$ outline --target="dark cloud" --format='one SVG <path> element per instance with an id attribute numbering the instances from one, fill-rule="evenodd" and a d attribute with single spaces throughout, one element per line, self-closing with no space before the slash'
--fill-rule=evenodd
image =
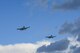
<path id="1" fill-rule="evenodd" d="M 70 49 L 74 49 L 78 47 L 75 46 L 71 46 Z"/>
<path id="2" fill-rule="evenodd" d="M 77 41 L 80 41 L 80 35 L 78 35 Z"/>
<path id="3" fill-rule="evenodd" d="M 47 53 L 48 51 L 48 53 L 53 52 L 61 51 L 66 50 L 69 44 L 69 40 L 65 39 L 67 40 L 61 40 L 54 43 L 51 43 L 51 44 L 47 46 L 43 45 L 43 46 L 37 49 L 37 51 L 38 53 L 45 52 Z"/>
<path id="4" fill-rule="evenodd" d="M 80 8 L 80 0 L 71 0 L 67 2 L 66 2 L 61 5 L 55 5 L 54 8 L 61 9 L 76 9 Z"/>
<path id="5" fill-rule="evenodd" d="M 65 22 L 61 27 L 60 31 L 59 29 L 59 34 L 71 33 L 74 27 L 75 26 L 71 23 Z"/>
<path id="6" fill-rule="evenodd" d="M 72 41 L 75 43 L 72 43 L 77 45 L 71 45 L 70 48 L 71 53 L 80 53 L 80 18 L 76 19 L 75 22 L 71 23 L 69 23 L 67 22 L 62 25 L 59 31 L 59 34 L 68 34 L 66 33 L 71 34 L 74 36 L 75 36 L 76 41 Z M 77 38 L 76 39 L 76 37 L 77 37 Z M 70 44 L 69 43 L 69 45 L 70 45 Z"/>
<path id="7" fill-rule="evenodd" d="M 75 53 L 80 53 L 80 47 L 78 48 L 77 48 L 72 52 Z"/>
<path id="8" fill-rule="evenodd" d="M 78 35 L 78 39 L 76 40 L 80 41 L 80 18 L 78 18 L 75 22 L 71 23 L 64 23 L 61 27 L 59 31 L 59 34 L 68 34 L 66 33 L 74 35 Z"/>
<path id="9" fill-rule="evenodd" d="M 59 31 L 59 34 L 66 34 L 67 33 L 75 35 L 73 34 L 78 35 L 80 34 L 80 18 L 78 18 L 75 22 L 71 23 L 69 23 L 67 22 L 62 25 Z"/>

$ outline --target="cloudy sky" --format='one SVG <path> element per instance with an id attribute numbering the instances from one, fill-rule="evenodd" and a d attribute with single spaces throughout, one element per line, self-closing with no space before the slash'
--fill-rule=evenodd
<path id="1" fill-rule="evenodd" d="M 79 53 L 80 51 L 80 0 L 0 0 L 0 53 Z M 17 29 L 18 27 L 22 27 L 23 26 L 30 26 L 30 28 L 24 31 L 18 31 Z M 51 34 L 56 36 L 55 38 L 51 39 L 44 38 L 47 37 L 45 36 L 51 35 Z"/>

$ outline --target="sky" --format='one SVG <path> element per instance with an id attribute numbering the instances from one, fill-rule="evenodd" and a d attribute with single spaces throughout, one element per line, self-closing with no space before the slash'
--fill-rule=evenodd
<path id="1" fill-rule="evenodd" d="M 71 52 L 74 53 L 78 53 L 80 49 L 80 42 L 79 44 L 80 38 L 80 29 L 79 31 L 80 27 L 79 25 L 80 19 L 80 1 L 78 0 L 0 0 L 0 52 L 3 53 L 20 53 L 20 52 L 24 53 L 28 52 L 26 53 L 34 53 L 32 52 L 37 53 L 33 51 L 41 52 L 50 53 L 50 52 L 53 53 L 51 52 L 60 53 L 64 52 L 67 53 Z M 23 26 L 30 26 L 30 28 L 26 30 L 22 31 L 19 31 L 16 29 Z M 52 35 L 56 36 L 56 37 L 52 39 L 48 39 L 44 37 L 48 36 L 50 35 Z M 74 38 L 74 36 L 77 37 L 78 35 L 78 38 Z M 74 44 L 70 44 L 73 43 L 76 42 L 78 42 Z M 66 47 L 61 47 L 64 46 L 67 45 Z M 50 48 L 51 50 L 47 49 Z M 28 51 L 28 50 L 32 50 L 30 51 Z M 5 49 L 8 48 L 7 50 Z M 60 45 L 60 49 L 59 47 Z M 26 52 L 26 48 L 27 50 Z M 73 40 L 74 39 L 76 40 Z M 63 44 L 65 45 L 62 45 Z"/>

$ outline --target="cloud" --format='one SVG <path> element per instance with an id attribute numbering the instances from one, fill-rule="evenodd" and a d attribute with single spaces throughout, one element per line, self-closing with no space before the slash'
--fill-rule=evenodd
<path id="1" fill-rule="evenodd" d="M 65 10 L 72 9 L 76 9 L 80 8 L 80 0 L 71 0 L 69 1 L 64 3 L 60 5 L 57 5 L 53 6 L 54 8 L 59 9 L 67 9 Z"/>
<path id="2" fill-rule="evenodd" d="M 17 44 L 11 45 L 13 44 L 9 45 L 0 45 L 0 53 L 36 53 L 37 48 L 43 45 L 47 45 L 51 43 L 48 41 L 40 41 L 42 42 L 32 43 L 23 43 Z"/>
<path id="3" fill-rule="evenodd" d="M 47 46 L 43 45 L 42 47 L 38 48 L 37 52 L 42 52 L 40 53 L 45 52 L 47 53 L 48 52 L 49 53 L 61 51 L 66 50 L 69 44 L 69 42 L 66 38 L 65 40 L 61 40 L 54 43 L 51 43 L 51 44 Z"/>
<path id="4" fill-rule="evenodd" d="M 59 30 L 59 34 L 71 33 L 73 31 L 74 25 L 74 24 L 66 22 L 61 26 L 61 29 Z"/>
<path id="5" fill-rule="evenodd" d="M 80 53 L 80 47 L 79 47 L 75 49 L 74 49 L 73 53 Z"/>
<path id="6" fill-rule="evenodd" d="M 50 44 L 50 45 L 45 46 L 47 45 L 44 45 L 42 46 L 37 49 L 37 53 L 79 53 L 80 51 L 80 42 L 78 41 L 77 40 L 78 37 L 76 35 L 75 39 L 74 37 L 70 37 L 66 39 L 60 40 Z"/>
<path id="7" fill-rule="evenodd" d="M 72 23 L 68 23 L 69 22 L 65 23 L 61 27 L 59 31 L 59 34 L 67 34 L 68 33 L 68 34 L 72 34 L 74 36 L 74 38 L 76 38 L 75 41 L 74 41 L 74 39 L 71 42 L 75 42 L 73 44 L 75 44 L 75 45 L 72 45 L 70 46 L 70 50 L 72 50 L 72 52 L 71 53 L 80 53 L 80 18 L 77 19 L 76 20 L 75 22 L 72 22 Z M 75 44 L 76 43 L 76 44 Z"/>
<path id="8" fill-rule="evenodd" d="M 62 25 L 59 31 L 59 34 L 66 34 L 67 33 L 75 35 L 73 34 L 78 35 L 80 34 L 80 18 L 78 18 L 75 22 L 71 23 L 69 23 L 67 22 Z"/>
<path id="9" fill-rule="evenodd" d="M 68 23 L 68 22 L 63 24 L 60 29 L 59 32 L 59 34 L 68 34 L 77 35 L 78 37 L 78 39 L 76 40 L 80 41 L 80 18 L 79 18 L 77 19 L 76 20 L 76 21 L 72 23 Z"/>

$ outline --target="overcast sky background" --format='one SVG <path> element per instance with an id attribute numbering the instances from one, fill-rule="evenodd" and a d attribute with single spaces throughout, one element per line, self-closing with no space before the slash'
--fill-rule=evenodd
<path id="1" fill-rule="evenodd" d="M 80 30 L 79 29 L 80 29 L 79 23 L 80 23 L 80 18 L 79 17 L 80 17 L 80 1 L 79 0 L 0 0 L 0 44 L 1 45 L 0 48 L 1 48 L 1 51 L 0 51 L 1 53 L 7 53 L 7 52 L 2 52 L 6 50 L 6 51 L 8 51 L 8 53 L 10 52 L 11 53 L 11 51 L 13 51 L 13 53 L 14 53 L 14 49 L 15 49 L 15 53 L 19 53 L 19 52 L 22 52 L 25 53 L 25 52 L 32 53 L 27 50 L 27 51 L 23 52 L 25 50 L 25 48 L 28 49 L 28 47 L 27 46 L 29 45 L 29 46 L 32 46 L 33 47 L 33 49 L 31 49 L 31 47 L 29 47 L 30 49 L 33 50 L 32 52 L 33 53 L 34 50 L 36 50 L 37 52 L 56 52 L 56 53 L 60 53 L 61 52 L 62 53 L 63 52 L 64 53 L 64 51 L 68 51 L 67 53 L 69 53 L 69 49 L 71 49 L 71 51 L 70 52 L 75 53 L 75 52 L 79 51 L 78 49 L 80 49 L 79 46 L 80 46 L 79 42 L 77 42 L 78 43 L 78 46 L 76 46 L 76 44 L 73 45 L 73 47 L 71 46 L 72 44 L 70 44 L 70 42 L 72 40 L 74 44 L 75 41 L 80 41 L 80 36 L 79 35 L 80 35 Z M 22 27 L 22 26 L 30 26 L 30 28 L 24 31 L 19 31 L 17 30 L 18 27 Z M 56 37 L 52 39 L 48 39 L 44 37 L 52 34 L 52 35 L 55 35 Z M 69 39 L 67 37 L 78 35 L 78 38 L 76 40 L 73 40 L 73 39 L 75 39 L 75 38 L 72 39 L 71 38 Z M 61 49 L 57 49 L 58 47 L 55 46 L 61 46 L 62 48 Z M 8 47 L 8 48 L 11 48 L 11 50 L 10 51 L 6 50 L 6 49 Z M 67 45 L 66 47 L 62 47 L 62 44 L 64 44 L 64 46 Z M 49 44 L 47 47 L 45 45 L 42 44 Z M 74 51 L 72 52 L 73 48 L 75 48 Z M 48 50 L 48 48 L 52 49 L 52 50 Z M 39 46 L 43 45 L 42 47 Z M 19 49 L 19 46 L 21 49 Z M 51 47 L 53 46 L 54 48 Z M 55 42 L 54 44 L 53 42 Z M 51 44 L 49 44 L 50 42 Z M 6 45 L 5 47 L 4 45 Z M 16 47 L 18 47 L 17 49 Z M 72 49 L 70 47 L 72 47 Z M 24 48 L 24 50 L 22 50 Z M 36 43 L 36 44 L 33 44 Z M 20 47 L 23 46 L 23 47 Z M 64 39 L 66 39 L 64 40 Z M 44 41 L 44 40 L 46 40 Z M 39 42 L 37 43 L 37 42 Z M 45 43 L 45 42 L 47 42 Z M 39 44 L 39 43 L 41 43 Z M 55 49 L 55 48 L 57 48 Z M 66 49 L 68 49 L 66 50 Z M 65 50 L 63 51 L 63 50 Z M 77 36 L 76 36 L 77 37 Z M 56 40 L 57 40 L 57 41 Z M 56 41 L 56 42 L 55 41 Z M 52 43 L 51 42 L 52 42 Z M 26 47 L 25 46 L 26 46 Z M 76 46 L 76 47 L 75 46 Z M 78 47 L 78 48 L 77 48 Z M 16 49 L 15 48 L 16 48 Z M 38 49 L 37 49 L 38 48 Z M 5 49 L 5 50 L 4 50 Z M 21 50 L 21 51 L 20 51 Z M 17 51 L 17 52 L 16 52 Z M 59 52 L 60 51 L 60 52 Z"/>

